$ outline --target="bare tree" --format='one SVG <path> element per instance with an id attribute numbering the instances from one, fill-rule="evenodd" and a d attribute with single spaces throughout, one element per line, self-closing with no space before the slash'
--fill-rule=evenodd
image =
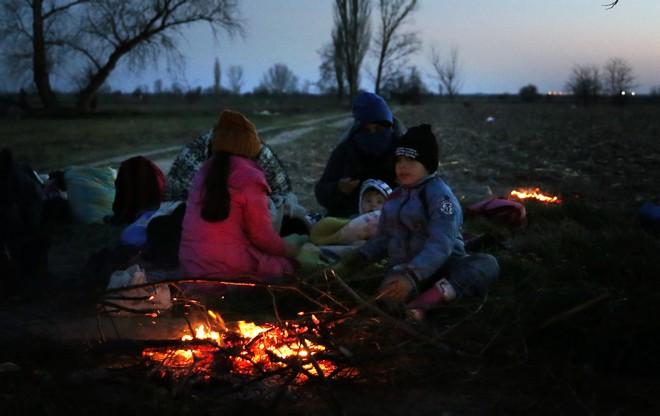
<path id="1" fill-rule="evenodd" d="M 285 64 L 279 63 L 270 67 L 265 74 L 259 87 L 259 89 L 264 89 L 273 94 L 280 94 L 296 92 L 298 87 L 298 78 Z"/>
<path id="2" fill-rule="evenodd" d="M 162 79 L 159 78 L 154 81 L 154 86 L 153 90 L 156 95 L 161 95 L 163 92 L 163 83 Z"/>
<path id="3" fill-rule="evenodd" d="M 577 65 L 573 67 L 569 80 L 567 83 L 567 89 L 571 91 L 576 96 L 581 99 L 584 105 L 587 106 L 596 100 L 602 89 L 601 75 L 598 67 L 594 65 Z"/>
<path id="4" fill-rule="evenodd" d="M 458 55 L 458 47 L 452 47 L 447 58 L 443 60 L 440 54 L 435 47 L 431 47 L 431 62 L 437 78 L 440 84 L 440 94 L 444 90 L 449 98 L 452 102 L 459 92 L 462 85 L 461 66 Z"/>
<path id="5" fill-rule="evenodd" d="M 185 0 L 171 1 L 153 0 L 143 1 L 121 0 L 72 0 L 67 2 L 59 0 L 5 0 L 1 3 L 5 18 L 0 20 L 0 32 L 3 49 L 9 65 L 26 59 L 32 62 L 31 70 L 43 104 L 46 109 L 53 109 L 58 106 L 50 83 L 53 76 L 62 73 L 72 73 L 78 88 L 77 109 L 84 111 L 88 109 L 96 93 L 122 59 L 126 59 L 131 70 L 142 70 L 148 62 L 155 62 L 163 56 L 171 63 L 181 62 L 182 58 L 176 43 L 182 36 L 181 28 L 203 21 L 209 25 L 215 37 L 221 28 L 230 34 L 243 33 L 243 27 L 239 17 L 238 0 Z M 14 52 L 30 50 L 21 55 Z"/>
<path id="6" fill-rule="evenodd" d="M 335 78 L 337 85 L 337 97 L 340 102 L 343 98 L 348 87 L 347 84 L 346 73 L 344 59 L 342 58 L 343 40 L 341 36 L 339 36 L 339 31 L 337 27 L 335 27 L 332 34 L 332 38 L 333 56 L 332 63 L 334 70 Z"/>
<path id="7" fill-rule="evenodd" d="M 635 87 L 634 80 L 633 69 L 623 58 L 611 58 L 604 66 L 604 71 L 605 91 L 612 95 L 619 95 L 627 90 L 631 90 Z"/>
<path id="8" fill-rule="evenodd" d="M 214 63 L 214 88 L 213 88 L 215 93 L 219 93 L 221 88 L 221 67 L 219 59 L 216 56 Z"/>
<path id="9" fill-rule="evenodd" d="M 418 0 L 379 0 L 380 22 L 374 44 L 374 50 L 378 60 L 375 85 L 375 92 L 379 94 L 382 82 L 389 76 L 399 73 L 399 69 L 406 64 L 406 58 L 419 50 L 421 41 L 417 32 L 399 33 L 402 27 L 411 16 L 412 12 L 416 10 L 418 5 Z"/>
<path id="10" fill-rule="evenodd" d="M 383 85 L 383 89 L 388 96 L 392 98 L 397 99 L 400 104 L 418 104 L 421 102 L 422 96 L 426 92 L 426 88 L 422 80 L 421 75 L 416 66 L 409 67 L 409 73 L 407 76 L 402 72 L 386 79 Z"/>
<path id="11" fill-rule="evenodd" d="M 360 81 L 360 69 L 365 56 L 369 48 L 371 37 L 370 15 L 371 11 L 369 0 L 335 0 L 334 14 L 333 43 L 335 50 L 335 57 L 339 60 L 351 99 L 357 95 Z"/>
<path id="12" fill-rule="evenodd" d="M 229 67 L 227 74 L 229 86 L 231 90 L 234 94 L 240 94 L 241 89 L 243 84 L 243 79 L 244 71 L 242 67 L 237 65 L 233 65 Z"/>
<path id="13" fill-rule="evenodd" d="M 335 92 L 339 100 L 343 97 L 345 86 L 343 74 L 343 69 L 341 65 L 341 60 L 337 59 L 337 54 L 334 52 L 338 49 L 332 43 L 328 43 L 319 50 L 317 52 L 321 60 L 321 64 L 319 66 L 319 79 L 317 83 L 317 86 L 322 93 L 328 93 Z"/>
<path id="14" fill-rule="evenodd" d="M 62 45 L 66 44 L 73 35 L 70 25 L 70 10 L 79 8 L 87 2 L 83 0 L 79 1 L 57 2 L 47 0 L 47 5 L 41 0 L 22 1 L 18 0 L 3 0 L 0 4 L 1 9 L 0 18 L 0 45 L 4 63 L 4 68 L 9 76 L 21 83 L 32 81 L 38 92 L 41 101 L 46 108 L 57 108 L 59 104 L 51 84 L 50 71 L 64 60 Z"/>
<path id="15" fill-rule="evenodd" d="M 617 4 L 619 0 L 615 0 L 610 3 L 602 5 L 609 9 L 613 8 Z"/>

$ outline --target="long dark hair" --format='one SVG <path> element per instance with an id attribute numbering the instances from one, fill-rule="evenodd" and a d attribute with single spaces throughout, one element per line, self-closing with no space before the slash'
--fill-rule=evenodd
<path id="1" fill-rule="evenodd" d="M 201 212 L 201 216 L 205 221 L 212 222 L 217 222 L 225 220 L 229 216 L 230 210 L 230 195 L 228 185 L 228 180 L 230 169 L 230 154 L 226 152 L 217 152 L 211 159 L 209 168 L 202 187 L 203 197 Z"/>

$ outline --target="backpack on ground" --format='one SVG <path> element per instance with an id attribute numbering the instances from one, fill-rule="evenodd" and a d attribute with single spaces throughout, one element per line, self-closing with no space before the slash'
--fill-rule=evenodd
<path id="1" fill-rule="evenodd" d="M 112 205 L 115 198 L 115 182 L 117 173 L 115 169 L 111 167 L 71 166 L 64 170 L 64 183 L 67 192 L 66 196 L 71 217 L 77 224 L 85 224 L 104 223 L 105 218 L 112 215 Z"/>
<path id="2" fill-rule="evenodd" d="M 469 216 L 481 216 L 491 221 L 505 226 L 511 229 L 515 229 L 523 227 L 527 225 L 527 218 L 525 206 L 522 203 L 498 197 L 493 197 L 481 201 L 471 205 L 466 208 L 466 214 Z"/>
<path id="3" fill-rule="evenodd" d="M 158 209 L 163 198 L 166 182 L 165 176 L 161 169 L 152 161 L 142 156 L 136 156 L 123 161 L 120 165 L 115 182 L 115 197 L 112 208 L 114 215 L 110 221 L 114 223 L 132 223 L 148 210 Z"/>

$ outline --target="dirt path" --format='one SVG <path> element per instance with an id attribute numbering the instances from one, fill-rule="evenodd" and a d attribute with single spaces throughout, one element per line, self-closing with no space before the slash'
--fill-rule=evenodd
<path id="1" fill-rule="evenodd" d="M 320 117 L 293 124 L 288 130 L 272 135 L 273 130 L 280 130 L 280 127 L 271 127 L 258 130 L 259 135 L 264 141 L 270 145 L 280 145 L 288 143 L 310 134 L 315 130 L 324 127 L 328 127 L 341 128 L 350 126 L 351 118 L 345 115 L 333 115 L 335 116 Z M 100 160 L 86 165 L 88 166 L 117 165 L 128 158 L 141 155 L 150 159 L 159 166 L 164 173 L 168 172 L 175 157 L 181 149 L 181 146 L 172 146 L 145 152 L 138 152 L 116 157 Z"/>

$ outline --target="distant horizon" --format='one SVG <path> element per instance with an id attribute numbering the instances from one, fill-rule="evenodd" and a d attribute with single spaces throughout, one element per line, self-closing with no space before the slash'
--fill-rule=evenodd
<path id="1" fill-rule="evenodd" d="M 260 96 L 261 93 L 255 93 L 252 91 L 247 91 L 236 94 L 226 89 L 219 92 L 210 91 L 212 87 L 202 88 L 201 95 L 207 97 L 215 95 L 236 96 Z M 518 96 L 520 91 L 515 92 L 491 93 L 474 92 L 472 93 L 459 93 L 455 95 L 456 98 L 465 97 L 489 97 L 512 96 Z M 556 99 L 575 97 L 577 95 L 567 91 L 558 92 L 550 91 L 548 92 L 538 91 L 539 98 L 548 97 L 552 97 Z M 300 90 L 294 93 L 270 94 L 264 94 L 265 97 L 272 96 L 294 96 L 298 95 L 315 96 L 332 96 L 336 93 L 304 92 Z M 174 94 L 185 95 L 195 90 L 183 90 L 180 92 L 175 92 L 164 88 L 159 94 L 153 91 L 140 91 L 142 94 L 150 96 L 164 96 Z M 125 96 L 129 96 L 136 93 L 137 89 L 130 91 L 122 91 L 118 90 L 104 91 L 99 91 L 98 95 L 110 96 L 118 94 Z M 12 91 L 0 91 L 0 97 L 5 97 L 18 96 L 21 89 Z M 657 95 L 650 92 L 644 93 L 633 91 L 630 97 L 651 97 Z M 442 94 L 432 91 L 428 91 L 422 95 L 449 99 L 447 94 Z M 75 96 L 78 91 L 71 91 L 53 90 L 57 95 L 68 96 Z M 600 93 L 597 97 L 606 98 L 612 97 L 612 95 L 607 93 Z M 30 91 L 26 91 L 33 96 L 38 95 L 37 89 Z M 362 88 L 359 90 L 371 91 Z"/>
<path id="2" fill-rule="evenodd" d="M 420 70 L 426 87 L 437 93 L 437 81 L 433 78 L 428 57 L 430 47 L 434 46 L 444 55 L 453 47 L 457 48 L 462 69 L 462 94 L 516 94 L 524 85 L 534 84 L 542 94 L 551 91 L 564 91 L 574 66 L 594 65 L 600 68 L 611 58 L 622 58 L 632 67 L 637 91 L 644 94 L 660 85 L 660 25 L 656 23 L 660 15 L 660 2 L 649 0 L 621 2 L 609 10 L 598 0 L 558 0 L 551 2 L 522 2 L 518 0 L 442 2 L 435 0 L 420 0 L 419 7 L 403 30 L 419 32 L 423 42 L 421 51 L 410 63 Z M 256 0 L 242 0 L 241 5 L 246 21 L 247 39 L 220 37 L 219 43 L 214 42 L 207 28 L 199 26 L 189 31 L 189 50 L 185 81 L 188 85 L 205 87 L 213 84 L 213 62 L 218 58 L 224 71 L 232 65 L 241 65 L 245 71 L 243 92 L 253 90 L 260 82 L 268 68 L 276 63 L 286 64 L 301 81 L 318 81 L 320 60 L 317 51 L 330 40 L 332 21 L 332 1 L 286 0 L 267 2 Z M 374 90 L 373 59 L 368 56 L 361 70 L 361 89 Z M 149 71 L 138 78 L 131 79 L 132 84 L 153 86 L 153 71 Z M 162 72 L 157 72 L 167 85 L 174 81 Z M 372 19 L 377 15 L 377 7 L 372 7 Z M 115 79 L 128 80 L 118 72 Z"/>
<path id="3" fill-rule="evenodd" d="M 552 2 L 522 2 L 518 0 L 443 2 L 435 0 L 419 0 L 419 7 L 402 31 L 417 31 L 422 39 L 422 49 L 406 67 L 417 66 L 426 87 L 435 94 L 438 83 L 430 64 L 430 48 L 434 47 L 445 57 L 451 48 L 457 48 L 461 68 L 461 94 L 515 94 L 526 85 L 535 85 L 541 95 L 553 91 L 565 91 L 573 67 L 591 65 L 602 68 L 609 59 L 620 58 L 632 67 L 636 93 L 644 95 L 660 87 L 660 25 L 656 23 L 660 15 L 660 1 L 644 0 L 621 2 L 609 10 L 600 0 L 556 0 Z M 213 66 L 217 57 L 222 67 L 221 85 L 226 85 L 226 71 L 231 66 L 241 66 L 244 70 L 243 93 L 251 92 L 258 86 L 269 68 L 278 63 L 286 65 L 299 79 L 299 88 L 305 83 L 313 84 L 318 80 L 320 60 L 318 51 L 329 42 L 333 23 L 333 2 L 316 0 L 280 0 L 276 2 L 253 0 L 241 0 L 240 7 L 245 23 L 246 38 L 230 37 L 221 32 L 216 43 L 208 26 L 200 24 L 184 29 L 185 39 L 178 43 L 186 65 L 179 73 L 168 73 L 165 62 L 159 61 L 137 74 L 128 71 L 125 60 L 121 61 L 106 83 L 110 89 L 129 93 L 138 88 L 152 92 L 156 80 L 160 79 L 167 90 L 176 82 L 185 90 L 210 88 L 213 84 Z M 374 58 L 368 55 L 361 70 L 361 89 L 374 91 Z M 373 1 L 372 14 L 372 32 L 376 33 L 377 7 Z M 64 89 L 59 80 L 52 80 L 55 88 Z M 16 86 L 10 79 L 4 89 Z"/>

